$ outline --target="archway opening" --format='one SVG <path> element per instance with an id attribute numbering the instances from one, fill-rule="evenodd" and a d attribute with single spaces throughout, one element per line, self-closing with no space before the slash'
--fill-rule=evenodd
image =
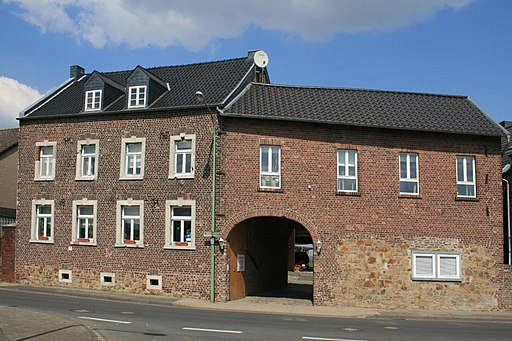
<path id="1" fill-rule="evenodd" d="M 241 222 L 232 229 L 228 237 L 229 247 L 230 299 L 234 300 L 247 297 L 267 297 L 291 299 L 300 299 L 312 301 L 313 293 L 313 274 L 314 270 L 312 237 L 306 228 L 299 223 L 290 219 L 279 217 L 254 217 Z"/>

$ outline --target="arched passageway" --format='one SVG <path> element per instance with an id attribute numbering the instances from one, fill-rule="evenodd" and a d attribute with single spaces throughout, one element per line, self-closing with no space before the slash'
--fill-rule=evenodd
<path id="1" fill-rule="evenodd" d="M 256 217 L 239 222 L 228 235 L 229 255 L 230 301 L 250 296 L 280 297 L 312 300 L 313 292 L 313 244 L 311 235 L 305 227 L 296 221 L 280 217 Z"/>

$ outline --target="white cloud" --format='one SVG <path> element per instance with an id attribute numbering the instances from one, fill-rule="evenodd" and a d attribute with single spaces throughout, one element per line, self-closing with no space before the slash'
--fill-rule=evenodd
<path id="1" fill-rule="evenodd" d="M 28 86 L 8 77 L 0 76 L 0 128 L 10 128 L 19 126 L 15 118 L 18 117 L 19 112 L 23 110 L 42 96 L 38 91 Z"/>
<path id="2" fill-rule="evenodd" d="M 256 1 L 222 0 L 211 1 L 197 0 L 154 0 L 150 1 L 130 0 L 4 0 L 4 2 L 18 5 L 21 16 L 28 22 L 41 28 L 43 32 L 62 32 L 89 42 L 98 49 L 110 44 L 126 44 L 134 48 L 138 48 L 153 45 L 161 46 L 180 45 L 190 49 L 199 49 L 219 38 L 229 38 L 240 36 L 252 25 L 267 30 L 275 30 L 298 36 L 306 40 L 323 40 L 339 33 L 350 33 L 373 30 L 392 30 L 430 18 L 438 11 L 445 9 L 457 10 L 469 4 L 472 0 L 317 0 L 262 0 Z"/>

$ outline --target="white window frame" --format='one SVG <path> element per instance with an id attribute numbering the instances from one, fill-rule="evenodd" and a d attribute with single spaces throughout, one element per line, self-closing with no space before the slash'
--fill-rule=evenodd
<path id="1" fill-rule="evenodd" d="M 115 286 L 115 273 L 103 272 L 101 272 L 100 275 L 100 281 L 101 285 L 106 286 Z M 105 280 L 106 277 L 110 277 L 111 279 L 111 281 L 110 282 L 106 281 Z"/>
<path id="2" fill-rule="evenodd" d="M 183 249 L 194 250 L 196 249 L 195 242 L 195 232 L 196 208 L 196 204 L 195 200 L 185 200 L 179 197 L 178 200 L 166 200 L 166 219 L 165 242 L 164 249 Z M 172 215 L 173 207 L 185 207 L 183 206 L 191 207 L 191 214 L 190 219 L 177 219 L 180 220 L 187 221 L 191 221 L 191 238 L 190 242 L 187 242 L 187 245 L 177 245 L 173 240 L 173 221 L 175 221 Z"/>
<path id="3" fill-rule="evenodd" d="M 144 247 L 144 200 L 137 200 L 129 199 L 127 200 L 121 200 L 117 201 L 116 220 L 116 247 Z M 125 243 L 123 232 L 123 207 L 128 207 L 139 206 L 139 232 L 140 238 L 132 244 Z"/>
<path id="4" fill-rule="evenodd" d="M 178 179 L 194 178 L 195 174 L 195 148 L 196 134 L 181 134 L 179 135 L 175 135 L 170 137 L 170 152 L 169 175 L 169 179 L 179 178 Z M 191 170 L 189 173 L 183 172 L 178 172 L 176 168 L 177 164 L 177 154 L 186 154 L 191 154 Z M 191 149 L 187 152 L 181 151 L 177 151 L 177 143 L 184 140 L 191 140 Z"/>
<path id="5" fill-rule="evenodd" d="M 54 243 L 54 238 L 55 228 L 54 230 L 55 222 L 55 209 L 54 200 L 39 199 L 41 200 L 32 200 L 32 208 L 31 231 L 31 237 L 30 242 L 35 243 Z M 38 229 L 38 223 L 39 219 L 45 219 L 46 222 L 49 217 L 50 219 L 50 236 L 39 236 Z M 49 215 L 39 215 L 37 210 L 39 206 L 50 206 L 51 212 Z"/>
<path id="6" fill-rule="evenodd" d="M 132 137 L 128 138 L 122 138 L 121 150 L 120 180 L 139 180 L 144 178 L 145 154 L 146 138 L 141 138 Z M 141 144 L 140 161 L 141 159 L 140 165 L 141 164 L 140 174 L 128 174 L 128 169 L 129 163 L 128 159 L 130 155 L 136 155 L 127 153 L 127 148 L 129 144 L 137 144 L 139 143 Z"/>
<path id="7" fill-rule="evenodd" d="M 476 183 L 476 158 L 473 156 L 465 156 L 461 155 L 456 157 L 456 173 L 457 193 L 457 197 L 466 198 L 476 198 L 477 194 Z M 469 186 L 473 186 L 474 195 L 467 195 L 459 194 L 458 187 L 460 185 Z M 473 181 L 468 181 L 468 171 L 467 162 L 468 158 L 472 160 L 472 165 Z M 458 163 L 459 159 L 463 159 L 463 179 L 459 179 L 458 173 L 459 175 Z"/>
<path id="8" fill-rule="evenodd" d="M 34 179 L 38 181 L 52 181 L 55 179 L 56 165 L 56 147 L 57 143 L 55 142 L 43 141 L 45 142 L 36 142 L 36 146 L 38 155 L 37 159 L 35 162 L 35 168 Z M 42 154 L 45 147 L 52 147 L 52 154 L 48 156 Z M 43 167 L 49 173 L 43 175 Z"/>
<path id="9" fill-rule="evenodd" d="M 279 189 L 281 188 L 281 146 L 275 145 L 260 145 L 260 159 L 259 166 L 260 170 L 259 185 L 260 188 Z M 263 185 L 263 177 L 274 177 L 277 176 L 278 178 L 279 185 L 269 186 Z M 276 172 L 270 171 L 273 167 L 272 159 L 272 155 L 273 149 L 278 149 L 278 171 Z M 263 151 L 266 147 L 269 151 L 267 157 L 268 171 L 263 171 L 262 169 Z"/>
<path id="10" fill-rule="evenodd" d="M 59 275 L 58 273 L 59 278 L 59 282 L 68 283 L 72 283 L 72 270 L 69 270 L 59 269 Z M 63 275 L 65 275 L 69 278 L 63 278 L 66 276 Z"/>
<path id="11" fill-rule="evenodd" d="M 413 250 L 411 257 L 412 279 L 415 280 L 446 281 L 461 281 L 461 257 L 460 253 L 445 252 L 437 251 L 419 251 Z M 418 257 L 429 257 L 432 261 L 432 273 L 428 275 L 424 274 L 418 274 L 416 265 Z M 456 263 L 456 275 L 454 276 L 448 275 L 441 273 L 441 263 L 443 258 L 448 258 L 455 259 Z"/>
<path id="12" fill-rule="evenodd" d="M 95 246 L 97 242 L 97 200 L 90 200 L 85 199 L 81 200 L 73 200 L 72 225 L 72 239 L 71 244 L 86 245 L 90 245 Z M 86 219 L 86 221 L 92 218 L 92 237 L 83 239 L 89 239 L 86 241 L 79 237 L 79 224 L 78 219 Z M 93 206 L 93 212 L 92 216 L 79 215 L 78 210 L 81 206 Z"/>
<path id="13" fill-rule="evenodd" d="M 77 143 L 77 152 L 76 173 L 75 180 L 96 180 L 98 173 L 98 168 L 99 160 L 98 162 L 99 148 L 99 140 L 79 140 Z M 89 160 L 89 167 L 91 164 L 91 158 L 94 158 L 94 167 L 93 174 L 88 174 L 84 175 L 85 160 Z M 94 154 L 84 154 L 84 146 L 94 146 L 95 150 Z M 91 173 L 90 166 L 87 173 Z"/>
<path id="14" fill-rule="evenodd" d="M 357 150 L 345 149 L 338 149 L 337 152 L 337 188 L 338 192 L 342 192 L 357 193 L 358 189 L 357 164 L 357 159 L 358 155 Z M 355 190 L 351 190 L 341 189 L 339 185 L 340 180 L 355 180 Z M 346 174 L 349 174 L 350 167 L 354 167 L 355 172 L 353 176 L 349 175 L 340 175 L 339 169 L 343 166 Z M 350 153 L 354 153 L 354 164 L 350 164 L 349 160 L 350 158 Z"/>
<path id="15" fill-rule="evenodd" d="M 416 183 L 416 192 L 403 192 L 400 188 L 400 194 L 411 195 L 419 195 L 419 154 L 413 153 L 404 152 L 399 154 L 399 173 L 400 183 Z M 411 156 L 414 156 L 416 159 L 416 178 L 411 177 Z M 401 157 L 406 156 L 406 176 L 404 179 L 402 176 L 402 172 Z"/>
<path id="16" fill-rule="evenodd" d="M 86 91 L 85 102 L 85 111 L 96 111 L 101 110 L 102 102 L 102 90 L 89 90 L 91 91 Z M 89 99 L 91 100 L 89 104 Z"/>
<path id="17" fill-rule="evenodd" d="M 146 289 L 153 290 L 162 290 L 162 280 L 163 282 L 162 276 L 154 275 L 147 275 L 146 278 L 147 278 L 146 283 Z M 151 282 L 155 280 L 159 281 L 157 285 L 152 285 Z"/>
<path id="18" fill-rule="evenodd" d="M 128 108 L 139 108 L 146 107 L 148 93 L 147 92 L 147 86 L 145 85 L 140 85 L 138 86 L 133 86 L 129 87 L 128 96 Z M 136 96 L 135 97 L 134 99 L 135 103 L 132 104 L 132 95 Z M 144 89 L 144 92 L 142 93 L 141 89 Z"/>

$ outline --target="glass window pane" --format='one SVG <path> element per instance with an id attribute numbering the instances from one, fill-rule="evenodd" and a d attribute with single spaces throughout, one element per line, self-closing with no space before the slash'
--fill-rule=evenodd
<path id="1" fill-rule="evenodd" d="M 407 159 L 405 154 L 400 154 L 400 176 L 402 179 L 406 179 L 407 177 Z"/>
<path id="2" fill-rule="evenodd" d="M 349 164 L 351 165 L 355 165 L 355 155 L 356 155 L 355 151 L 350 151 L 348 152 L 349 158 Z"/>
<path id="3" fill-rule="evenodd" d="M 176 149 L 179 150 L 188 150 L 192 148 L 192 140 L 181 140 L 176 142 Z"/>
<path id="4" fill-rule="evenodd" d="M 187 153 L 189 154 L 186 154 L 186 158 L 185 171 L 186 173 L 190 173 L 191 171 L 191 154 Z"/>
<path id="5" fill-rule="evenodd" d="M 127 240 L 131 240 L 131 221 L 130 219 L 126 219 L 125 221 L 124 219 L 124 230 L 123 239 Z"/>
<path id="6" fill-rule="evenodd" d="M 347 174 L 345 172 L 345 167 L 344 165 L 340 165 L 338 168 L 339 177 L 340 176 L 346 176 Z"/>
<path id="7" fill-rule="evenodd" d="M 410 178 L 412 179 L 416 179 L 417 177 L 417 155 L 412 155 L 411 153 L 410 158 Z"/>
<path id="8" fill-rule="evenodd" d="M 95 146 L 93 145 L 87 145 L 83 146 L 83 153 L 86 154 L 94 154 L 95 152 Z"/>
<path id="9" fill-rule="evenodd" d="M 136 240 L 140 240 L 140 221 L 138 219 L 134 219 L 134 225 L 133 223 L 134 228 L 133 235 L 134 235 L 133 239 Z"/>
<path id="10" fill-rule="evenodd" d="M 142 144 L 140 143 L 129 143 L 125 146 L 127 146 L 127 151 L 131 153 L 140 153 L 142 150 Z"/>
<path id="11" fill-rule="evenodd" d="M 192 228 L 191 221 L 184 221 L 184 230 L 185 228 L 184 234 L 184 238 L 186 242 L 191 242 L 192 240 L 191 234 L 192 232 Z"/>
<path id="12" fill-rule="evenodd" d="M 39 214 L 50 215 L 51 213 L 51 206 L 45 205 L 46 206 L 40 205 L 42 206 L 38 206 Z"/>
<path id="13" fill-rule="evenodd" d="M 356 191 L 356 180 L 354 179 L 339 179 L 338 182 L 338 189 L 341 191 Z"/>
<path id="14" fill-rule="evenodd" d="M 417 182 L 401 181 L 400 184 L 400 192 L 403 193 L 410 193 L 414 194 L 418 193 L 418 187 Z"/>
<path id="15" fill-rule="evenodd" d="M 355 166 L 349 166 L 349 176 L 354 176 L 356 175 Z"/>
<path id="16" fill-rule="evenodd" d="M 266 172 L 269 170 L 268 163 L 268 147 L 261 147 L 261 171 Z"/>
<path id="17" fill-rule="evenodd" d="M 181 221 L 174 221 L 173 224 L 173 242 L 181 242 Z"/>
<path id="18" fill-rule="evenodd" d="M 140 208 L 137 206 L 123 206 L 124 217 L 125 216 L 139 216 Z"/>
<path id="19" fill-rule="evenodd" d="M 272 172 L 279 172 L 279 148 L 275 147 L 273 148 L 272 149 Z"/>
<path id="20" fill-rule="evenodd" d="M 53 146 L 45 146 L 40 148 L 41 154 L 43 156 L 52 156 L 53 154 Z"/>
<path id="21" fill-rule="evenodd" d="M 81 206 L 78 208 L 79 212 L 79 215 L 87 215 L 92 216 L 93 214 L 93 206 L 88 205 L 86 206 Z"/>
<path id="22" fill-rule="evenodd" d="M 464 177 L 463 172 L 464 172 L 463 165 L 463 158 L 461 157 L 457 157 L 457 181 L 464 181 Z"/>
<path id="23" fill-rule="evenodd" d="M 458 195 L 463 196 L 475 196 L 475 190 L 474 185 L 457 185 L 457 189 Z"/>
<path id="24" fill-rule="evenodd" d="M 433 256 L 427 256 L 416 255 L 415 258 L 415 271 L 416 275 L 420 276 L 429 277 L 433 277 L 434 275 L 434 265 Z"/>
<path id="25" fill-rule="evenodd" d="M 183 171 L 183 154 L 179 153 L 181 154 L 176 154 L 176 173 L 182 173 Z"/>
<path id="26" fill-rule="evenodd" d="M 173 217 L 181 216 L 190 217 L 191 215 L 191 207 L 173 207 Z"/>

